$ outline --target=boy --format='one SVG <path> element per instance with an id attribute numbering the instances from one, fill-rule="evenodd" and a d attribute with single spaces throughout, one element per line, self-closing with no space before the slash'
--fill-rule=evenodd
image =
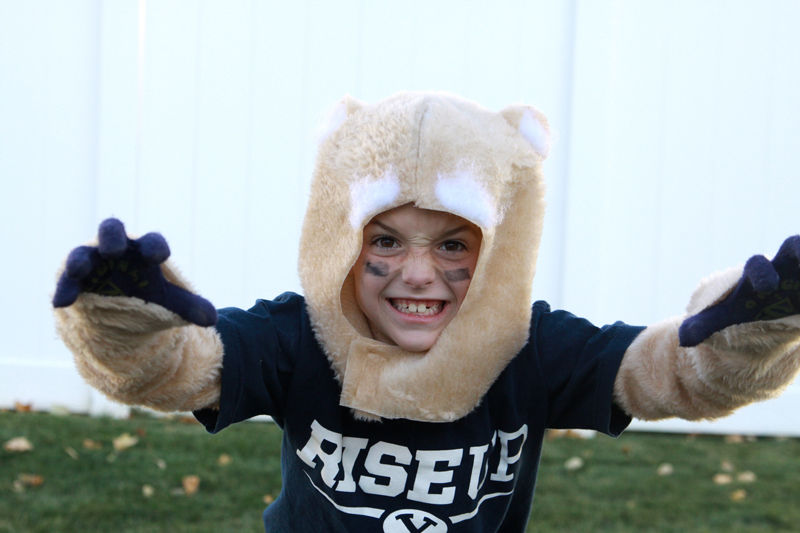
<path id="1" fill-rule="evenodd" d="M 642 329 L 618 323 L 600 329 L 565 312 L 552 312 L 543 301 L 530 306 L 530 290 L 544 213 L 541 165 L 550 144 L 546 119 L 533 108 L 513 105 L 496 114 L 471 103 L 445 94 L 401 93 L 372 106 L 345 98 L 320 148 L 300 248 L 300 271 L 305 297 L 286 293 L 274 301 L 258 301 L 251 310 L 223 309 L 218 314 L 164 262 L 169 253 L 164 239 L 154 233 L 129 241 L 120 222 L 111 219 L 101 224 L 98 247 L 81 247 L 71 253 L 54 298 L 60 333 L 75 354 L 79 370 L 90 383 L 118 401 L 165 410 L 191 410 L 212 433 L 257 414 L 270 414 L 284 431 L 282 454 L 283 493 L 264 513 L 266 531 L 525 531 L 545 428 L 587 428 L 618 436 L 634 416 L 645 419 L 679 416 L 691 419 L 721 417 L 741 405 L 773 395 L 793 379 L 799 365 L 800 238 L 789 239 L 773 261 L 753 257 L 744 268 L 705 281 L 691 299 L 687 315 Z"/>

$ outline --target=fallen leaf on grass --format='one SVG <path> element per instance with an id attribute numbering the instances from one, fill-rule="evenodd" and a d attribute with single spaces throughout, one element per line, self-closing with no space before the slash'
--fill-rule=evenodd
<path id="1" fill-rule="evenodd" d="M 68 446 L 64 448 L 64 450 L 72 459 L 77 460 L 79 459 L 79 456 L 76 450 L 69 446 Z"/>
<path id="2" fill-rule="evenodd" d="M 17 478 L 13 484 L 13 490 L 16 492 L 22 492 L 28 487 L 32 488 L 41 486 L 45 482 L 44 477 L 40 475 L 30 474 L 19 474 Z"/>
<path id="3" fill-rule="evenodd" d="M 230 464 L 232 460 L 231 456 L 227 454 L 221 454 L 217 460 L 217 464 L 220 466 L 226 466 Z"/>
<path id="4" fill-rule="evenodd" d="M 747 492 L 743 489 L 739 489 L 735 491 L 730 495 L 731 500 L 736 501 L 740 501 L 744 500 L 747 496 Z"/>
<path id="5" fill-rule="evenodd" d="M 726 435 L 724 439 L 725 443 L 732 444 L 738 444 L 744 442 L 744 438 L 740 435 Z"/>
<path id="6" fill-rule="evenodd" d="M 578 470 L 584 466 L 584 460 L 581 458 L 576 456 L 569 459 L 565 462 L 564 467 L 567 471 L 574 471 Z"/>
<path id="7" fill-rule="evenodd" d="M 113 447 L 115 451 L 123 451 L 134 446 L 138 443 L 139 439 L 136 437 L 134 437 L 127 433 L 123 433 L 123 434 L 113 439 Z"/>
<path id="8" fill-rule="evenodd" d="M 33 446 L 31 442 L 25 437 L 16 437 L 6 442 L 3 447 L 5 451 L 12 452 L 27 452 L 33 450 Z"/>
<path id="9" fill-rule="evenodd" d="M 91 439 L 84 439 L 82 444 L 84 449 L 91 450 L 99 450 L 103 447 L 102 443 L 95 441 Z"/>
<path id="10" fill-rule="evenodd" d="M 732 476 L 731 476 L 727 474 L 716 474 L 713 478 L 714 483 L 720 485 L 725 485 L 730 484 L 733 480 Z"/>
<path id="11" fill-rule="evenodd" d="M 669 463 L 663 463 L 658 467 L 657 471 L 657 475 L 662 476 L 668 476 L 673 474 L 674 470 L 673 466 Z"/>
<path id="12" fill-rule="evenodd" d="M 142 493 L 145 498 L 149 498 L 153 496 L 155 491 L 155 489 L 150 485 L 146 484 L 142 486 Z"/>
<path id="13" fill-rule="evenodd" d="M 27 413 L 32 411 L 32 404 L 24 404 L 19 402 L 15 402 L 15 411 L 19 413 Z"/>
<path id="14" fill-rule="evenodd" d="M 755 482 L 757 478 L 756 474 L 750 471 L 739 472 L 736 477 L 737 481 L 744 483 L 750 483 Z"/>
<path id="15" fill-rule="evenodd" d="M 199 488 L 200 484 L 200 478 L 195 475 L 189 475 L 183 477 L 182 481 L 182 485 L 186 495 L 191 496 L 197 492 Z"/>
<path id="16" fill-rule="evenodd" d="M 728 461 L 729 460 L 724 460 L 723 462 L 722 460 L 720 467 L 723 472 L 731 473 L 734 472 L 735 468 L 732 462 Z"/>
<path id="17" fill-rule="evenodd" d="M 268 494 L 263 497 L 263 502 L 267 505 L 269 505 L 273 503 L 274 501 L 274 497 L 270 494 Z"/>
<path id="18" fill-rule="evenodd" d="M 155 460 L 155 462 L 157 466 L 160 470 L 165 470 L 167 467 L 167 463 L 163 459 L 159 458 Z"/>

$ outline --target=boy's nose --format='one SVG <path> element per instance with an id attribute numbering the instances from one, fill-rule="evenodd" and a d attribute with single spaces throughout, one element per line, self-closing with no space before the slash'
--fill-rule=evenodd
<path id="1" fill-rule="evenodd" d="M 426 255 L 415 255 L 407 258 L 402 271 L 402 278 L 403 282 L 413 287 L 421 287 L 433 283 L 436 275 L 435 267 L 431 258 Z"/>

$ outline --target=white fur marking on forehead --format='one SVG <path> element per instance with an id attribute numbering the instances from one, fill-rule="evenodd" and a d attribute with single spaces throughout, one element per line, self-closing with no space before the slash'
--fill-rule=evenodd
<path id="1" fill-rule="evenodd" d="M 358 229 L 360 228 L 368 215 L 378 213 L 395 201 L 400 191 L 399 180 L 392 170 L 388 170 L 381 179 L 373 180 L 369 177 L 351 183 L 350 188 L 351 208 L 349 218 L 352 227 Z"/>
<path id="2" fill-rule="evenodd" d="M 493 228 L 497 221 L 497 213 L 492 198 L 476 178 L 468 171 L 458 171 L 452 175 L 439 175 L 435 191 L 437 199 L 448 211 L 474 222 L 484 229 Z"/>
<path id="3" fill-rule="evenodd" d="M 549 152 L 551 141 L 548 130 L 544 126 L 534 115 L 529 109 L 526 109 L 521 119 L 519 127 L 519 131 L 533 147 L 536 152 L 545 158 Z"/>
<path id="4" fill-rule="evenodd" d="M 344 102 L 339 102 L 328 114 L 328 115 L 321 119 L 317 125 L 314 132 L 314 137 L 318 145 L 321 145 L 333 132 L 337 130 L 346 119 L 347 117 L 346 107 Z"/>

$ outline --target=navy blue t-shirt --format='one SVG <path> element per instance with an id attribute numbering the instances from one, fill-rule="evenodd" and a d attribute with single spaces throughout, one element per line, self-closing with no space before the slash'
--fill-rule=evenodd
<path id="1" fill-rule="evenodd" d="M 544 433 L 547 428 L 593 429 L 616 437 L 631 421 L 612 401 L 613 384 L 624 351 L 643 328 L 618 323 L 601 329 L 564 311 L 551 312 L 546 302 L 534 303 L 528 343 L 499 376 L 478 407 L 465 417 L 450 423 L 417 422 L 402 419 L 368 422 L 355 420 L 349 408 L 339 407 L 340 387 L 327 359 L 312 330 L 303 297 L 286 292 L 274 301 L 259 300 L 251 310 L 222 309 L 217 326 L 224 348 L 220 410 L 205 410 L 194 413 L 210 432 L 218 432 L 229 425 L 263 413 L 272 416 L 284 432 L 282 447 L 282 493 L 264 512 L 266 532 L 521 532 L 525 531 L 532 501 Z"/>

